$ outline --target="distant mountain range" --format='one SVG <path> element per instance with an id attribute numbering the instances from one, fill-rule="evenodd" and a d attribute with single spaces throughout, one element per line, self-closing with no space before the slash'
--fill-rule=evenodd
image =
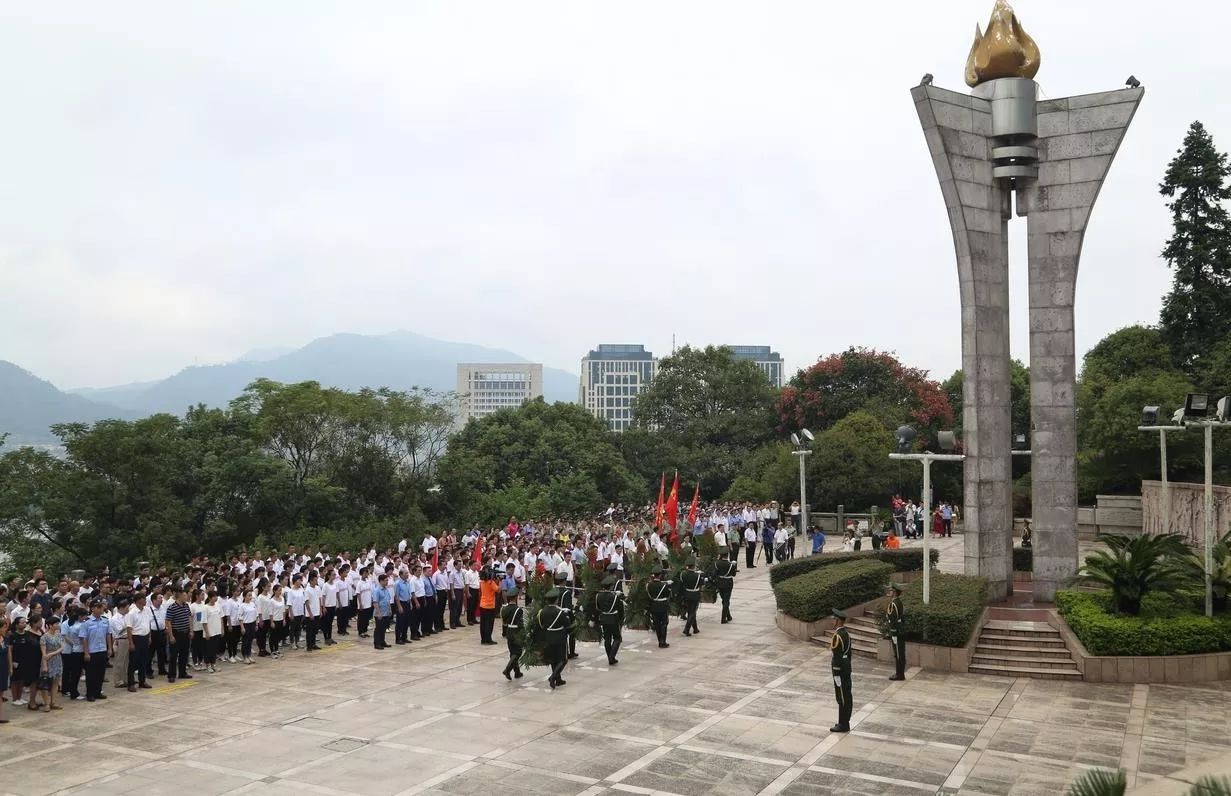
<path id="1" fill-rule="evenodd" d="M 363 387 L 424 388 L 445 392 L 456 388 L 456 364 L 464 362 L 514 363 L 531 361 L 509 351 L 469 344 L 441 341 L 402 330 L 384 335 L 339 334 L 317 339 L 298 349 L 258 349 L 231 363 L 189 367 L 165 379 L 101 388 L 87 388 L 62 391 L 17 366 L 0 360 L 0 432 L 10 432 L 12 442 L 55 442 L 47 427 L 54 422 L 89 422 L 108 417 L 132 418 L 164 411 L 179 415 L 192 405 L 224 406 L 254 380 L 263 377 L 283 382 L 314 380 L 326 385 L 351 390 Z M 577 401 L 579 376 L 561 370 L 543 367 L 544 396 L 547 401 Z"/>

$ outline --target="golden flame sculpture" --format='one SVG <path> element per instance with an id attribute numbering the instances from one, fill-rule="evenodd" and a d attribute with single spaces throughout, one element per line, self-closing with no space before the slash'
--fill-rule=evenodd
<path id="1" fill-rule="evenodd" d="M 1035 42 L 1024 30 L 1013 10 L 1005 0 L 996 0 L 986 31 L 982 32 L 977 24 L 975 38 L 966 63 L 965 74 L 966 83 L 972 87 L 991 80 L 1011 77 L 1032 78 L 1037 74 L 1040 64 L 1040 52 Z"/>

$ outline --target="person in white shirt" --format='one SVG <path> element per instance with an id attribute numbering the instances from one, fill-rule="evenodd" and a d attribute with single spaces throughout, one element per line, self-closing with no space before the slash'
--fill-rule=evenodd
<path id="1" fill-rule="evenodd" d="M 272 585 L 268 580 L 262 579 L 258 584 L 258 588 L 255 598 L 255 603 L 257 611 L 256 628 L 256 637 L 258 652 L 258 657 L 269 657 L 268 644 L 270 622 L 272 614 L 270 603 L 272 591 Z"/>
<path id="2" fill-rule="evenodd" d="M 195 670 L 202 670 L 205 666 L 206 653 L 205 648 L 206 644 L 203 620 L 203 613 L 205 602 L 205 593 L 199 590 L 192 590 L 189 607 L 191 616 L 190 623 L 191 638 L 190 643 L 190 665 Z"/>
<path id="3" fill-rule="evenodd" d="M 125 618 L 130 607 L 130 603 L 127 598 L 120 598 L 116 608 L 108 614 L 109 627 L 113 640 L 113 647 L 112 668 L 114 687 L 127 687 L 127 677 L 129 653 L 129 643 L 126 628 Z"/>
<path id="4" fill-rule="evenodd" d="M 725 530 L 725 523 L 719 522 L 713 528 L 713 534 L 715 542 L 718 547 L 718 555 L 720 559 L 727 557 L 727 551 L 728 543 Z"/>
<path id="5" fill-rule="evenodd" d="M 241 597 L 232 597 L 228 603 L 227 624 L 227 647 L 228 655 L 226 659 L 231 663 L 238 663 L 240 659 L 239 655 L 241 638 L 243 633 L 242 620 L 242 601 Z"/>
<path id="6" fill-rule="evenodd" d="M 431 626 L 426 608 L 426 587 L 421 563 L 414 563 L 410 580 L 415 608 L 412 612 L 411 625 L 411 640 L 420 640 L 431 633 Z"/>
<path id="7" fill-rule="evenodd" d="M 370 565 L 365 565 L 360 570 L 354 583 L 355 601 L 357 621 L 357 633 L 359 638 L 369 638 L 368 632 L 373 610 L 373 605 L 372 601 L 375 579 Z"/>
<path id="8" fill-rule="evenodd" d="M 746 565 L 746 569 L 755 568 L 754 557 L 758 540 L 755 521 L 749 521 L 746 526 L 744 532 Z"/>
<path id="9" fill-rule="evenodd" d="M 256 663 L 252 656 L 252 650 L 258 616 L 258 612 L 251 589 L 243 592 L 243 598 L 239 608 L 239 622 L 242 628 L 241 647 L 242 663 L 250 665 Z"/>
<path id="10" fill-rule="evenodd" d="M 789 535 L 785 527 L 779 527 L 774 533 L 774 545 L 776 558 L 781 561 L 786 559 L 787 551 L 787 542 Z"/>
<path id="11" fill-rule="evenodd" d="M 431 551 L 437 546 L 437 541 L 430 531 L 425 534 L 423 541 L 422 539 L 421 548 L 425 555 L 430 555 Z"/>
<path id="12" fill-rule="evenodd" d="M 283 641 L 286 637 L 287 621 L 286 623 L 287 607 L 282 586 L 278 584 L 273 586 L 270 594 L 267 599 L 267 603 L 269 630 L 269 645 L 270 655 L 276 659 L 281 657 L 280 649 Z"/>
<path id="13" fill-rule="evenodd" d="M 151 626 L 144 594 L 139 592 L 135 596 L 133 604 L 124 617 L 124 626 L 129 646 L 129 654 L 126 677 L 128 690 L 134 693 L 138 688 L 148 689 L 152 687 L 146 681 Z"/>
<path id="14" fill-rule="evenodd" d="M 399 555 L 403 554 L 406 552 L 408 545 L 408 541 L 406 538 L 402 538 L 398 543 L 397 547 L 397 551 Z"/>
<path id="15" fill-rule="evenodd" d="M 216 592 L 211 592 L 208 597 L 203 609 L 203 618 L 205 642 L 204 657 L 206 669 L 211 673 L 216 673 L 215 663 L 218 655 L 224 650 L 223 641 L 223 614 L 218 601 L 218 596 Z"/>
<path id="16" fill-rule="evenodd" d="M 306 611 L 307 594 L 304 588 L 302 578 L 298 575 L 294 575 L 291 581 L 291 586 L 286 593 L 290 621 L 289 628 L 289 637 L 295 650 L 301 649 L 301 640 Z"/>
<path id="17" fill-rule="evenodd" d="M 350 579 L 350 569 L 349 564 L 344 564 L 335 577 L 333 585 L 335 590 L 337 606 L 336 612 L 337 630 L 338 635 L 349 635 L 349 622 L 352 603 L 352 589 Z"/>
<path id="18" fill-rule="evenodd" d="M 324 608 L 323 616 L 321 618 L 321 631 L 326 646 L 331 646 L 337 643 L 333 637 L 333 627 L 337 611 L 337 590 L 334 583 L 336 577 L 332 568 L 327 568 L 321 580 L 319 588 L 321 592 Z"/>

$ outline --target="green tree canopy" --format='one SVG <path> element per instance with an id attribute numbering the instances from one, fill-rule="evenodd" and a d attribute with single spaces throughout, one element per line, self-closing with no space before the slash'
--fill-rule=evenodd
<path id="1" fill-rule="evenodd" d="M 1231 171 L 1226 154 L 1218 151 L 1211 136 L 1200 122 L 1194 121 L 1190 127 L 1176 156 L 1169 164 L 1159 192 L 1170 199 L 1168 206 L 1172 213 L 1173 233 L 1161 254 L 1173 269 L 1172 289 L 1164 298 L 1159 324 L 1179 366 L 1191 370 L 1211 345 L 1231 339 L 1231 219 L 1224 204 L 1231 198 L 1231 187 L 1226 183 Z"/>
<path id="2" fill-rule="evenodd" d="M 740 472 L 743 459 L 752 451 L 773 439 L 775 435 L 773 407 L 777 392 L 754 362 L 734 358 L 729 348 L 709 346 L 703 349 L 686 346 L 660 361 L 654 381 L 633 403 L 634 428 L 653 432 L 661 437 L 663 446 L 658 452 L 670 458 L 657 464 L 661 470 L 679 470 L 688 480 L 699 479 L 704 498 L 711 499 L 722 494 Z M 650 479 L 655 481 L 658 475 L 651 470 Z"/>

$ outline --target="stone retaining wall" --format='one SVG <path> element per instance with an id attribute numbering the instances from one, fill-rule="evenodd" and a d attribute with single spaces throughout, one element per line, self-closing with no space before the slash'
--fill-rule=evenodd
<path id="1" fill-rule="evenodd" d="M 1048 615 L 1048 623 L 1060 632 L 1085 682 L 1157 684 L 1162 683 L 1187 683 L 1231 680 L 1231 652 L 1226 652 L 1165 656 L 1096 656 L 1089 653 L 1058 612 L 1051 610 Z"/>

